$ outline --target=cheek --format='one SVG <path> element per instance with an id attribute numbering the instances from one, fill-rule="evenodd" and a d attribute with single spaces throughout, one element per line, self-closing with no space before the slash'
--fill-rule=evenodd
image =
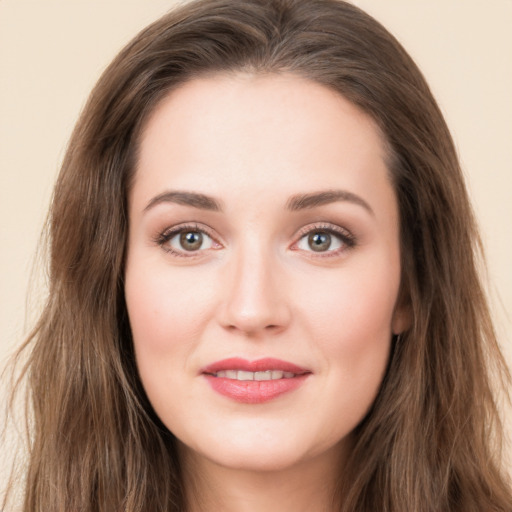
<path id="1" fill-rule="evenodd" d="M 125 296 L 132 334 L 138 373 L 147 395 L 155 411 L 169 428 L 174 427 L 168 420 L 176 417 L 180 417 L 188 410 L 187 403 L 192 399 L 189 388 L 183 385 L 183 376 L 191 376 L 191 356 L 197 347 L 211 301 L 207 288 L 198 288 L 196 279 L 193 283 L 183 277 L 183 273 L 174 271 L 167 266 L 154 261 L 134 260 L 128 263 L 125 278 Z"/>
<path id="2" fill-rule="evenodd" d="M 315 330 L 319 338 L 325 342 L 330 349 L 336 350 L 343 346 L 356 351 L 364 351 L 366 344 L 378 343 L 383 339 L 391 338 L 393 313 L 399 286 L 399 266 L 387 267 L 377 261 L 376 265 L 367 265 L 341 270 L 328 276 L 314 288 L 306 287 L 295 295 L 302 295 L 301 304 L 304 312 L 308 311 L 307 317 L 311 323 L 311 328 Z"/>
<path id="3" fill-rule="evenodd" d="M 344 389 L 350 390 L 352 402 L 358 407 L 362 407 L 364 411 L 370 406 L 378 390 L 386 368 L 389 356 L 390 343 L 392 334 L 390 326 L 392 310 L 391 305 L 378 297 L 353 293 L 346 304 L 339 303 L 339 307 L 343 308 L 331 323 L 330 336 L 323 338 L 330 341 L 325 345 L 326 353 L 331 354 L 331 360 L 337 362 L 330 365 L 331 369 L 339 378 Z"/>
<path id="4" fill-rule="evenodd" d="M 205 287 L 194 286 L 184 277 L 183 273 L 173 272 L 168 268 L 148 265 L 149 271 L 144 270 L 145 265 L 139 267 L 135 264 L 127 267 L 125 283 L 125 294 L 128 312 L 136 351 L 151 352 L 156 358 L 178 349 L 183 350 L 196 339 L 211 301 L 209 290 Z"/>
<path id="5" fill-rule="evenodd" d="M 327 279 L 321 286 L 302 291 L 304 309 L 303 318 L 307 319 L 307 324 L 303 327 L 314 334 L 317 348 L 321 353 L 330 374 L 333 378 L 331 390 L 333 403 L 343 404 L 345 411 L 351 410 L 354 418 L 362 417 L 373 401 L 379 388 L 387 366 L 392 335 L 392 320 L 399 284 L 399 264 L 391 266 L 375 263 L 351 268 L 347 273 L 343 270 Z"/>
<path id="6" fill-rule="evenodd" d="M 199 342 L 201 332 L 208 316 L 207 312 L 211 302 L 211 295 L 207 288 L 199 288 L 183 277 L 183 273 L 173 271 L 169 267 L 153 261 L 135 259 L 128 263 L 125 276 L 125 296 L 139 375 L 148 397 L 158 415 L 164 420 L 173 417 L 177 411 L 182 409 L 190 398 L 187 389 L 179 384 L 181 376 L 189 373 L 191 356 Z M 172 393 L 173 400 L 169 400 L 169 390 L 181 389 L 180 393 Z"/>

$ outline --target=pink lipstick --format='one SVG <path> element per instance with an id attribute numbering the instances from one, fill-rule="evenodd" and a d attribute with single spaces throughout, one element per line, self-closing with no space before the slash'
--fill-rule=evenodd
<path id="1" fill-rule="evenodd" d="M 294 390 L 301 386 L 311 373 L 310 371 L 288 362 L 272 358 L 266 358 L 253 361 L 249 361 L 239 358 L 229 358 L 214 363 L 202 369 L 201 373 L 216 392 L 233 400 L 242 403 L 255 404 L 267 402 L 283 394 Z"/>

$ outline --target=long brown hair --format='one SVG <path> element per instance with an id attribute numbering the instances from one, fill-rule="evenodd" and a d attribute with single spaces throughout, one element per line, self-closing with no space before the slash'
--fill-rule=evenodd
<path id="1" fill-rule="evenodd" d="M 512 495 L 499 461 L 500 423 L 491 382 L 509 383 L 509 375 L 497 344 L 479 275 L 481 246 L 452 139 L 438 107 L 418 68 L 397 41 L 375 20 L 349 3 L 333 0 L 197 0 L 171 12 L 141 32 L 120 53 L 100 78 L 75 128 L 56 185 L 48 225 L 50 283 L 47 303 L 38 323 L 22 350 L 30 354 L 22 373 L 28 384 L 31 410 L 29 460 L 23 508 L 24 512 L 47 511 L 181 511 L 186 509 L 175 440 L 152 411 L 138 378 L 123 293 L 123 273 L 127 228 L 127 194 L 137 161 L 137 141 L 142 125 L 159 101 L 178 85 L 207 73 L 246 71 L 257 73 L 293 73 L 335 90 L 371 116 L 382 130 L 389 150 L 388 166 L 400 209 L 402 268 L 401 300 L 410 305 L 412 327 L 394 342 L 388 370 L 373 408 L 354 433 L 355 445 L 339 488 L 344 512 L 432 512 L 511 511 Z"/>

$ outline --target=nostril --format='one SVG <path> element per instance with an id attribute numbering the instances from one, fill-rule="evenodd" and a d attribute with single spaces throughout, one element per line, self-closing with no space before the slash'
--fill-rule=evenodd
<path id="1" fill-rule="evenodd" d="M 258 332 L 259 333 L 267 332 L 268 333 L 276 333 L 280 331 L 283 327 L 277 324 L 268 324 L 262 328 L 257 326 L 248 326 L 250 325 L 242 326 L 238 326 L 234 324 L 230 324 L 225 326 L 228 331 L 233 332 L 237 332 L 239 331 L 245 333 L 246 336 L 250 337 L 259 336 Z"/>

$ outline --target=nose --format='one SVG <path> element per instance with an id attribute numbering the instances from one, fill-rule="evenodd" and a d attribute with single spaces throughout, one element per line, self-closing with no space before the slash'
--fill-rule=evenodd
<path id="1" fill-rule="evenodd" d="M 222 285 L 222 301 L 219 311 L 219 321 L 224 328 L 247 336 L 256 337 L 266 334 L 276 334 L 286 329 L 289 324 L 291 317 L 290 306 L 280 270 L 275 257 L 260 248 L 252 250 L 248 248 L 239 252 L 229 264 L 225 281 Z"/>

